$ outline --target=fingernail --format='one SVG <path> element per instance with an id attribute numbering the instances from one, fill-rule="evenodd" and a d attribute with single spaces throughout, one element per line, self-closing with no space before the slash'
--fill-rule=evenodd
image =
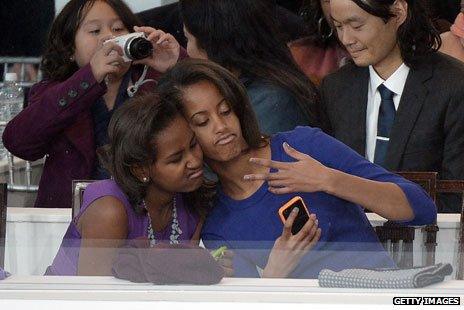
<path id="1" fill-rule="evenodd" d="M 316 219 L 315 222 L 316 225 L 318 225 L 318 219 Z"/>
<path id="2" fill-rule="evenodd" d="M 250 180 L 251 179 L 250 175 L 246 175 L 242 178 L 245 180 Z"/>
<path id="3" fill-rule="evenodd" d="M 249 162 L 254 162 L 255 160 L 255 158 L 251 158 L 250 157 Z"/>
<path id="4" fill-rule="evenodd" d="M 298 207 L 294 207 L 292 210 L 293 213 L 298 213 L 299 212 L 299 208 Z"/>
<path id="5" fill-rule="evenodd" d="M 284 142 L 283 145 L 284 147 L 289 148 L 290 147 L 288 143 L 286 142 Z"/>

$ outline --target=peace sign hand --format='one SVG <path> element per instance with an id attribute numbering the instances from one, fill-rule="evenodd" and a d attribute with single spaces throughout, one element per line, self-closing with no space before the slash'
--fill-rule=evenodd
<path id="1" fill-rule="evenodd" d="M 283 145 L 285 152 L 291 157 L 297 160 L 296 162 L 281 162 L 260 158 L 251 158 L 249 162 L 265 167 L 277 169 L 277 172 L 260 174 L 250 174 L 244 176 L 244 180 L 254 181 L 259 180 L 267 181 L 269 186 L 269 191 L 275 194 L 284 194 L 296 192 L 310 192 L 327 191 L 332 169 L 325 166 L 310 156 L 300 152 L 291 147 L 288 143 L 284 142 Z"/>

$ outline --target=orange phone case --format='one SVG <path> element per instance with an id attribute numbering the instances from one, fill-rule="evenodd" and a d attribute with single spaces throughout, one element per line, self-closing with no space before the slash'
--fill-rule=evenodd
<path id="1" fill-rule="evenodd" d="M 292 207 L 295 202 L 300 201 L 302 206 L 303 206 L 305 211 L 308 215 L 309 217 L 309 212 L 303 200 L 300 196 L 296 196 L 290 200 L 281 207 L 278 211 L 279 216 L 283 224 L 286 220 L 283 213 L 285 210 L 291 207 Z"/>

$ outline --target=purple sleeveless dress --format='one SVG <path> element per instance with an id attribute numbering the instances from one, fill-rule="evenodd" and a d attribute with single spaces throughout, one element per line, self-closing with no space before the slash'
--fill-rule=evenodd
<path id="1" fill-rule="evenodd" d="M 76 226 L 79 218 L 94 201 L 105 196 L 113 196 L 122 202 L 127 213 L 128 227 L 128 231 L 127 240 L 135 239 L 141 237 L 147 237 L 148 222 L 148 218 L 147 214 L 137 214 L 129 202 L 127 197 L 113 180 L 101 180 L 88 185 L 84 193 L 82 205 L 78 214 L 71 222 L 66 232 L 57 254 L 53 261 L 52 265 L 47 268 L 45 275 L 55 275 L 72 276 L 77 275 L 77 270 L 81 240 L 81 235 Z M 199 220 L 198 216 L 190 211 L 184 204 L 181 194 L 176 194 L 177 217 L 182 233 L 179 237 L 179 242 L 188 242 L 192 238 Z M 171 231 L 170 223 L 162 232 L 155 232 L 155 240 L 169 242 Z"/>

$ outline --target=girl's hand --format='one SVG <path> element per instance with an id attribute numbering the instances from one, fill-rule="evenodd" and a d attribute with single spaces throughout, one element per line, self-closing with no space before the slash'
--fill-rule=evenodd
<path id="1" fill-rule="evenodd" d="M 233 258 L 234 254 L 233 251 L 229 250 L 226 250 L 222 256 L 222 257 L 217 260 L 218 264 L 222 267 L 225 273 L 225 277 L 233 277 L 234 273 L 233 264 Z"/>
<path id="2" fill-rule="evenodd" d="M 180 46 L 176 39 L 170 34 L 166 33 L 161 30 L 158 30 L 151 27 L 139 27 L 135 26 L 134 29 L 137 32 L 143 32 L 147 35 L 147 39 L 152 43 L 153 47 L 153 56 L 133 62 L 135 64 L 141 64 L 149 66 L 159 72 L 163 73 L 165 72 L 177 63 L 179 57 L 180 51 Z"/>
<path id="3" fill-rule="evenodd" d="M 297 234 L 293 235 L 291 231 L 293 223 L 298 213 L 298 208 L 294 208 L 284 224 L 282 235 L 276 240 L 269 256 L 267 264 L 263 271 L 262 277 L 283 278 L 287 277 L 295 268 L 298 264 L 303 256 L 319 241 L 321 234 L 321 230 L 318 226 L 318 222 L 316 218 L 315 214 L 311 214 L 309 219 L 303 227 Z"/>
<path id="4" fill-rule="evenodd" d="M 117 75 L 127 69 L 127 66 L 124 61 L 122 57 L 123 53 L 122 49 L 116 44 L 112 42 L 109 42 L 102 45 L 95 53 L 90 61 L 92 72 L 95 78 L 99 83 L 103 81 L 107 75 L 112 74 Z"/>
<path id="5" fill-rule="evenodd" d="M 306 154 L 299 152 L 291 147 L 285 142 L 283 145 L 285 151 L 288 155 L 297 160 L 296 162 L 281 162 L 260 158 L 251 158 L 249 162 L 265 167 L 273 168 L 278 170 L 277 172 L 260 174 L 250 174 L 244 176 L 244 180 L 263 180 L 268 182 L 269 187 L 269 191 L 275 194 L 285 194 L 295 192 L 308 192 L 327 191 L 331 177 L 332 170 Z"/>

